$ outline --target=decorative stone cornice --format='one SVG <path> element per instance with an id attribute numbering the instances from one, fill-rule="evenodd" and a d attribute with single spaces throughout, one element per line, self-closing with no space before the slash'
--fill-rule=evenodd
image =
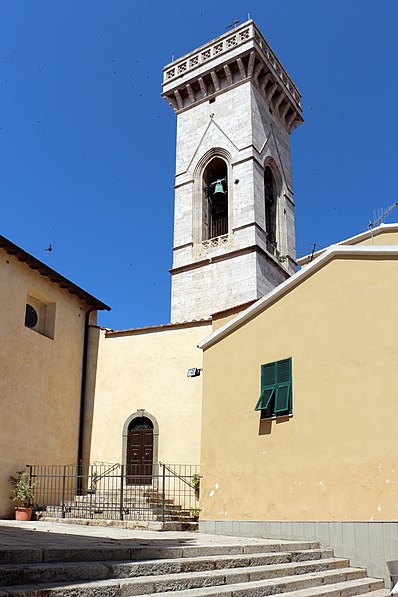
<path id="1" fill-rule="evenodd" d="M 287 277 L 290 275 L 282 265 L 278 261 L 274 255 L 266 251 L 258 245 L 251 245 L 243 248 L 205 258 L 177 267 L 169 269 L 169 272 L 173 275 L 200 268 L 208 265 L 214 263 L 231 259 L 237 257 L 255 252 L 260 254 L 273 264 L 278 269 L 280 273 Z"/>
<path id="2" fill-rule="evenodd" d="M 253 21 L 249 20 L 233 30 L 228 32 L 190 53 L 164 67 L 163 91 L 162 95 L 178 114 L 194 105 L 210 99 L 237 85 L 249 80 L 256 86 L 267 103 L 270 110 L 277 115 L 289 133 L 303 122 L 300 93 Z"/>

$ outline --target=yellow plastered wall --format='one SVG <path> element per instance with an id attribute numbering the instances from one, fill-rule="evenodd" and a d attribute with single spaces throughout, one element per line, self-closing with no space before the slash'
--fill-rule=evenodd
<path id="1" fill-rule="evenodd" d="M 77 459 L 82 357 L 85 315 L 86 306 L 76 298 L 25 264 L 0 249 L 0 309 L 2 316 L 0 331 L 0 397 L 1 419 L 0 448 L 0 517 L 6 517 L 12 514 L 13 503 L 9 499 L 11 489 L 7 478 L 28 464 L 54 464 L 75 463 Z M 55 304 L 55 327 L 53 340 L 25 326 L 25 308 L 27 296 L 33 292 Z"/>
<path id="2" fill-rule="evenodd" d="M 209 324 L 116 336 L 102 334 L 100 339 L 92 434 L 91 460 L 110 463 L 122 462 L 123 430 L 126 420 L 140 409 L 144 409 L 157 421 L 159 428 L 159 447 L 158 460 L 172 464 L 199 464 L 200 450 L 202 376 L 187 378 L 187 369 L 202 366 L 202 352 L 197 347 L 198 342 L 212 331 Z"/>
<path id="3" fill-rule="evenodd" d="M 360 241 L 349 243 L 355 245 L 373 245 L 377 246 L 386 245 L 398 245 L 398 232 L 394 231 L 386 230 L 381 229 L 379 233 L 374 235 L 373 241 L 371 237 L 364 239 Z"/>
<path id="4" fill-rule="evenodd" d="M 201 471 L 203 475 L 201 497 L 202 519 L 275 520 L 397 520 L 398 461 L 397 456 L 398 386 L 398 309 L 398 262 L 396 258 L 362 258 L 335 259 L 232 334 L 204 351 L 204 374 Z M 260 394 L 260 369 L 262 364 L 292 356 L 293 380 L 293 417 L 260 421 L 260 413 L 253 410 Z"/>

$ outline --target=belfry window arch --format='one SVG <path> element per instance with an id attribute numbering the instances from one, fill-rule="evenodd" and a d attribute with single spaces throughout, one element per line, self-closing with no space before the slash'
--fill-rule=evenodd
<path id="1" fill-rule="evenodd" d="M 216 156 L 211 159 L 203 170 L 202 179 L 202 240 L 206 240 L 227 234 L 229 224 L 228 177 L 228 165 L 224 158 Z"/>
<path id="2" fill-rule="evenodd" d="M 267 243 L 269 250 L 273 253 L 278 244 L 277 231 L 278 194 L 278 187 L 273 168 L 270 164 L 266 164 L 264 171 L 264 199 L 265 221 L 265 228 L 267 235 Z"/>

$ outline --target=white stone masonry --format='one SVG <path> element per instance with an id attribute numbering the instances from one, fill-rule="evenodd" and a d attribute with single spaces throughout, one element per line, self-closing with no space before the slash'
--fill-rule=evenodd
<path id="1" fill-rule="evenodd" d="M 203 318 L 262 296 L 295 271 L 294 210 L 290 154 L 290 132 L 302 122 L 300 94 L 253 22 L 249 21 L 165 67 L 164 74 L 163 95 L 177 113 L 176 169 L 171 322 Z M 227 174 L 226 190 L 228 199 L 227 229 L 218 237 L 210 238 L 205 220 L 209 196 L 205 190 L 204 171 L 213 158 L 225 161 Z M 265 220 L 264 168 L 271 167 L 275 181 L 276 205 L 276 243 L 270 243 Z"/>

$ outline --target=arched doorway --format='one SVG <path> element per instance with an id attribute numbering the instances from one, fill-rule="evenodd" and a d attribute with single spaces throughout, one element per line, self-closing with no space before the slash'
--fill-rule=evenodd
<path id="1" fill-rule="evenodd" d="M 133 418 L 128 425 L 127 434 L 126 467 L 126 485 L 152 485 L 154 446 L 154 425 L 148 417 L 142 416 Z"/>

